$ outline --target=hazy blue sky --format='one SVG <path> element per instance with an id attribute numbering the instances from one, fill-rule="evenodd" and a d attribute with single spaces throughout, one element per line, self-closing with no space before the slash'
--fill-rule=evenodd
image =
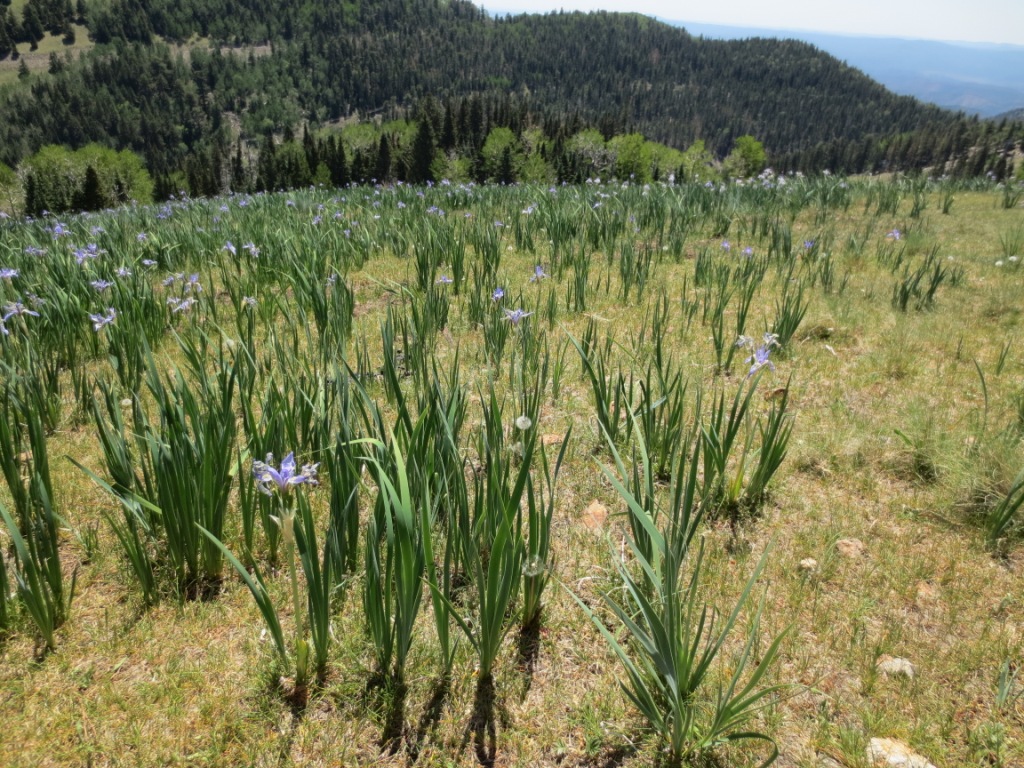
<path id="1" fill-rule="evenodd" d="M 488 2 L 475 1 L 492 13 L 540 12 L 582 10 L 634 11 L 668 20 L 697 22 L 735 26 L 956 41 L 1024 44 L 1024 0 L 717 0 L 689 3 L 672 0 L 495 0 Z"/>

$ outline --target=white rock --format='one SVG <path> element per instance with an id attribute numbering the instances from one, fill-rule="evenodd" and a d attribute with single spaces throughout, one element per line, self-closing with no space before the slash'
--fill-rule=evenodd
<path id="1" fill-rule="evenodd" d="M 896 766 L 900 768 L 937 768 L 924 757 L 914 752 L 906 745 L 896 740 L 885 738 L 871 738 L 867 750 L 867 757 L 872 766 Z"/>
<path id="2" fill-rule="evenodd" d="M 812 558 L 805 558 L 799 562 L 799 571 L 810 574 L 816 573 L 818 569 L 818 562 Z"/>
<path id="3" fill-rule="evenodd" d="M 913 679 L 915 675 L 915 666 L 907 659 L 898 657 L 886 656 L 882 656 L 879 660 L 876 666 L 877 670 L 888 677 L 897 677 L 902 676 L 908 679 Z"/>

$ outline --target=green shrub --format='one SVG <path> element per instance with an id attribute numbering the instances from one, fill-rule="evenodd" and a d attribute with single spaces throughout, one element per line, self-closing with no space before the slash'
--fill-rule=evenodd
<path id="1" fill-rule="evenodd" d="M 24 205 L 26 214 L 38 215 L 45 211 L 56 213 L 75 210 L 97 210 L 114 207 L 133 201 L 147 203 L 152 200 L 153 185 L 140 157 L 128 150 L 119 152 L 92 144 L 73 152 L 62 146 L 51 145 L 44 147 L 23 162 L 19 168 L 25 195 Z"/>

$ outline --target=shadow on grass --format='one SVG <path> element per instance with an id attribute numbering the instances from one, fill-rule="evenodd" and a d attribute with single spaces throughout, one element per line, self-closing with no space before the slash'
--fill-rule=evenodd
<path id="1" fill-rule="evenodd" d="M 636 753 L 634 748 L 622 746 L 605 749 L 594 755 L 587 755 L 577 762 L 572 764 L 572 768 L 619 768 L 630 758 Z"/>
<path id="2" fill-rule="evenodd" d="M 276 765 L 284 767 L 292 764 L 292 749 L 297 732 L 306 714 L 310 691 L 308 686 L 295 686 L 293 682 L 272 672 L 268 677 L 266 689 L 268 703 L 275 701 L 284 703 L 290 716 L 285 727 L 280 727 L 281 737 L 276 752 Z"/>
<path id="3" fill-rule="evenodd" d="M 371 709 L 381 715 L 383 724 L 380 741 L 380 749 L 391 755 L 396 754 L 401 747 L 405 730 L 405 712 L 408 688 L 405 682 L 388 673 L 376 672 L 367 682 L 365 693 L 365 701 Z"/>
<path id="4" fill-rule="evenodd" d="M 462 745 L 463 749 L 472 741 L 478 762 L 485 768 L 492 768 L 495 763 L 497 747 L 497 726 L 495 718 L 495 689 L 493 675 L 486 675 L 478 680 L 470 722 L 464 734 Z"/>
<path id="5" fill-rule="evenodd" d="M 195 602 L 206 603 L 216 601 L 224 590 L 224 577 L 210 577 L 190 581 L 178 587 L 178 595 L 183 602 Z"/>
<path id="6" fill-rule="evenodd" d="M 411 736 L 408 748 L 410 763 L 414 763 L 418 759 L 423 742 L 429 732 L 433 730 L 440 721 L 445 706 L 451 693 L 451 675 L 444 675 L 435 682 L 432 695 L 417 725 L 416 732 Z"/>
<path id="7" fill-rule="evenodd" d="M 540 649 L 541 625 L 540 616 L 534 621 L 521 628 L 517 638 L 517 664 L 524 677 L 523 698 L 527 695 L 531 689 L 536 665 Z"/>

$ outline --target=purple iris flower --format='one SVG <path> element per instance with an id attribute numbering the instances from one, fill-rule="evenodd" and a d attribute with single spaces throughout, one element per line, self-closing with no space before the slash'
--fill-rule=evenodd
<path id="1" fill-rule="evenodd" d="M 20 273 L 17 269 L 11 268 L 0 268 L 0 279 L 12 279 L 18 277 Z"/>
<path id="2" fill-rule="evenodd" d="M 446 285 L 454 283 L 452 278 L 442 274 L 436 281 L 438 284 L 442 284 Z"/>
<path id="3" fill-rule="evenodd" d="M 752 364 L 748 374 L 748 378 L 753 375 L 764 366 L 768 366 L 770 370 L 774 371 L 776 366 L 769 360 L 771 348 L 767 346 L 759 346 L 754 352 L 752 356 L 746 359 L 746 363 Z"/>
<path id="4" fill-rule="evenodd" d="M 513 325 L 517 326 L 521 320 L 533 314 L 532 312 L 524 312 L 522 309 L 518 308 L 514 310 L 504 309 L 505 315 L 505 319 L 509 320 Z"/>
<path id="5" fill-rule="evenodd" d="M 39 317 L 39 313 L 30 309 L 21 302 L 16 302 L 12 303 L 8 303 L 5 307 L 4 314 L 1 321 L 5 322 L 13 316 L 22 316 L 26 315 L 30 316 Z"/>
<path id="6" fill-rule="evenodd" d="M 114 284 L 113 282 L 100 279 L 96 279 L 98 280 L 91 281 L 90 285 L 96 290 L 100 292 L 103 292 L 110 288 Z"/>
<path id="7" fill-rule="evenodd" d="M 233 256 L 237 256 L 237 251 L 235 245 L 231 241 L 227 241 L 225 245 L 223 246 L 222 251 L 228 251 Z"/>
<path id="8" fill-rule="evenodd" d="M 533 275 L 530 279 L 530 282 L 536 282 L 549 277 L 549 275 L 544 272 L 542 265 L 535 265 L 535 270 Z"/>
<path id="9" fill-rule="evenodd" d="M 498 301 L 505 297 L 505 290 L 501 287 L 497 287 L 492 294 L 492 301 Z"/>
<path id="10" fill-rule="evenodd" d="M 90 319 L 93 323 L 94 332 L 99 332 L 104 327 L 109 324 L 113 323 L 117 315 L 115 308 L 108 308 L 107 315 L 95 314 L 89 314 Z"/>
<path id="11" fill-rule="evenodd" d="M 98 248 L 97 244 L 91 243 L 84 248 L 73 250 L 73 254 L 79 267 L 88 259 L 95 259 L 104 254 L 104 250 Z"/>
<path id="12" fill-rule="evenodd" d="M 257 460 L 253 462 L 253 474 L 261 492 L 271 496 L 276 491 L 286 495 L 292 487 L 303 484 L 318 485 L 317 472 L 318 464 L 305 464 L 300 472 L 296 472 L 296 465 L 293 452 L 290 452 L 281 463 L 279 471 L 273 467 L 274 458 L 272 454 L 267 454 L 265 462 Z"/>

